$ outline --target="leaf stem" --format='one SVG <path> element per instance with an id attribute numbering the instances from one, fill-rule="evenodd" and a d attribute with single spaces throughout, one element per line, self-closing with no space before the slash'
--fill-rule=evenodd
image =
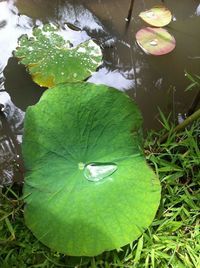
<path id="1" fill-rule="evenodd" d="M 189 109 L 188 110 L 187 115 L 189 116 L 195 112 L 195 110 L 197 107 L 200 101 L 200 90 L 199 90 L 192 103 Z"/>
<path id="2" fill-rule="evenodd" d="M 134 1 L 135 0 L 131 0 L 129 9 L 127 19 L 126 17 L 127 24 L 129 24 L 131 19 L 133 9 Z"/>
<path id="3" fill-rule="evenodd" d="M 180 132 L 180 131 L 184 129 L 190 124 L 196 120 L 200 118 L 200 109 L 198 109 L 198 110 L 188 117 L 180 124 L 175 127 L 172 131 L 174 133 Z M 161 137 L 159 141 L 160 144 L 165 142 L 167 139 L 169 135 L 169 133 L 167 133 Z"/>

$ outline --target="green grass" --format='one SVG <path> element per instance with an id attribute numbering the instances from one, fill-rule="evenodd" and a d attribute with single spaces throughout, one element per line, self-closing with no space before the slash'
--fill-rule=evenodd
<path id="1" fill-rule="evenodd" d="M 45 267 L 43 268 L 58 267 L 100 267 L 105 268 L 114 267 L 163 268 L 200 268 L 200 169 L 200 121 L 196 122 L 186 130 L 181 133 L 175 135 L 167 120 L 162 120 L 164 129 L 157 133 L 153 132 L 149 133 L 145 143 L 145 153 L 148 161 L 159 177 L 162 185 L 162 196 L 159 209 L 155 219 L 149 229 L 136 241 L 118 251 L 107 252 L 95 258 L 75 258 L 66 256 L 52 251 L 40 243 L 24 225 L 23 214 L 23 202 L 20 198 L 21 194 L 21 190 L 19 186 L 14 185 L 3 189 L 0 195 L 0 267 L 3 268 Z M 164 144 L 155 143 L 155 140 L 159 140 L 164 133 L 165 129 L 169 131 L 170 135 Z"/>

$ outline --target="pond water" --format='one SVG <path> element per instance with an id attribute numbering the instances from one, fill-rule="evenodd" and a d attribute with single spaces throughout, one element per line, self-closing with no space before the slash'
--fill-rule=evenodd
<path id="1" fill-rule="evenodd" d="M 12 51 L 16 48 L 18 39 L 23 33 L 30 34 L 33 27 L 49 22 L 59 25 L 64 37 L 69 36 L 75 45 L 91 37 L 101 46 L 103 53 L 103 63 L 97 71 L 88 80 L 95 83 L 102 83 L 124 91 L 136 101 L 143 115 L 144 121 L 144 126 L 146 130 L 159 128 L 158 115 L 159 117 L 158 106 L 166 114 L 172 113 L 172 121 L 177 122 L 178 113 L 186 114 L 195 96 L 195 92 L 184 92 L 190 82 L 185 76 L 185 71 L 194 74 L 199 74 L 200 70 L 200 1 L 194 0 L 184 0 L 180 1 L 168 0 L 164 1 L 146 0 L 135 0 L 131 21 L 129 26 L 125 19 L 127 17 L 130 4 L 130 0 L 76 0 L 71 1 L 59 0 L 50 1 L 46 0 L 9 0 L 0 2 L 0 102 L 3 106 L 3 114 L 1 111 L 0 132 L 0 184 L 12 182 L 13 174 L 16 179 L 21 178 L 22 167 L 20 155 L 20 144 L 23 131 L 23 124 L 24 112 L 28 106 L 36 103 L 45 89 L 40 87 L 33 82 L 23 66 L 12 56 Z M 162 2 L 172 11 L 173 21 L 165 28 L 176 38 L 176 49 L 168 55 L 157 57 L 145 54 L 135 42 L 135 33 L 147 25 L 138 17 L 138 13 Z M 69 28 L 83 31 L 73 31 Z"/>

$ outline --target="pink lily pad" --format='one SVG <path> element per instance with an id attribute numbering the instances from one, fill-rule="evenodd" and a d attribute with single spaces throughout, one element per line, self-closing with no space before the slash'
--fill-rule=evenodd
<path id="1" fill-rule="evenodd" d="M 140 17 L 147 23 L 153 26 L 158 27 L 162 27 L 167 25 L 171 22 L 172 18 L 172 15 L 169 9 L 168 9 L 164 6 L 154 6 L 154 7 L 146 11 L 140 13 L 139 16 Z"/>
<path id="2" fill-rule="evenodd" d="M 136 33 L 136 39 L 138 44 L 142 49 L 142 50 L 148 54 L 155 55 L 157 56 L 166 54 L 170 52 L 175 48 L 176 44 L 175 38 L 166 30 L 162 28 L 155 28 L 147 27 L 140 30 Z"/>

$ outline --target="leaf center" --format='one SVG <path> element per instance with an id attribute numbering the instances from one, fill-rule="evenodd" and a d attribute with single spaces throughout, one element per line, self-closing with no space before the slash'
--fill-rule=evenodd
<path id="1" fill-rule="evenodd" d="M 85 164 L 84 171 L 84 175 L 86 179 L 90 181 L 95 182 L 99 181 L 109 176 L 115 172 L 116 172 L 117 168 L 118 168 L 116 164 L 114 163 L 90 163 L 86 165 Z"/>

